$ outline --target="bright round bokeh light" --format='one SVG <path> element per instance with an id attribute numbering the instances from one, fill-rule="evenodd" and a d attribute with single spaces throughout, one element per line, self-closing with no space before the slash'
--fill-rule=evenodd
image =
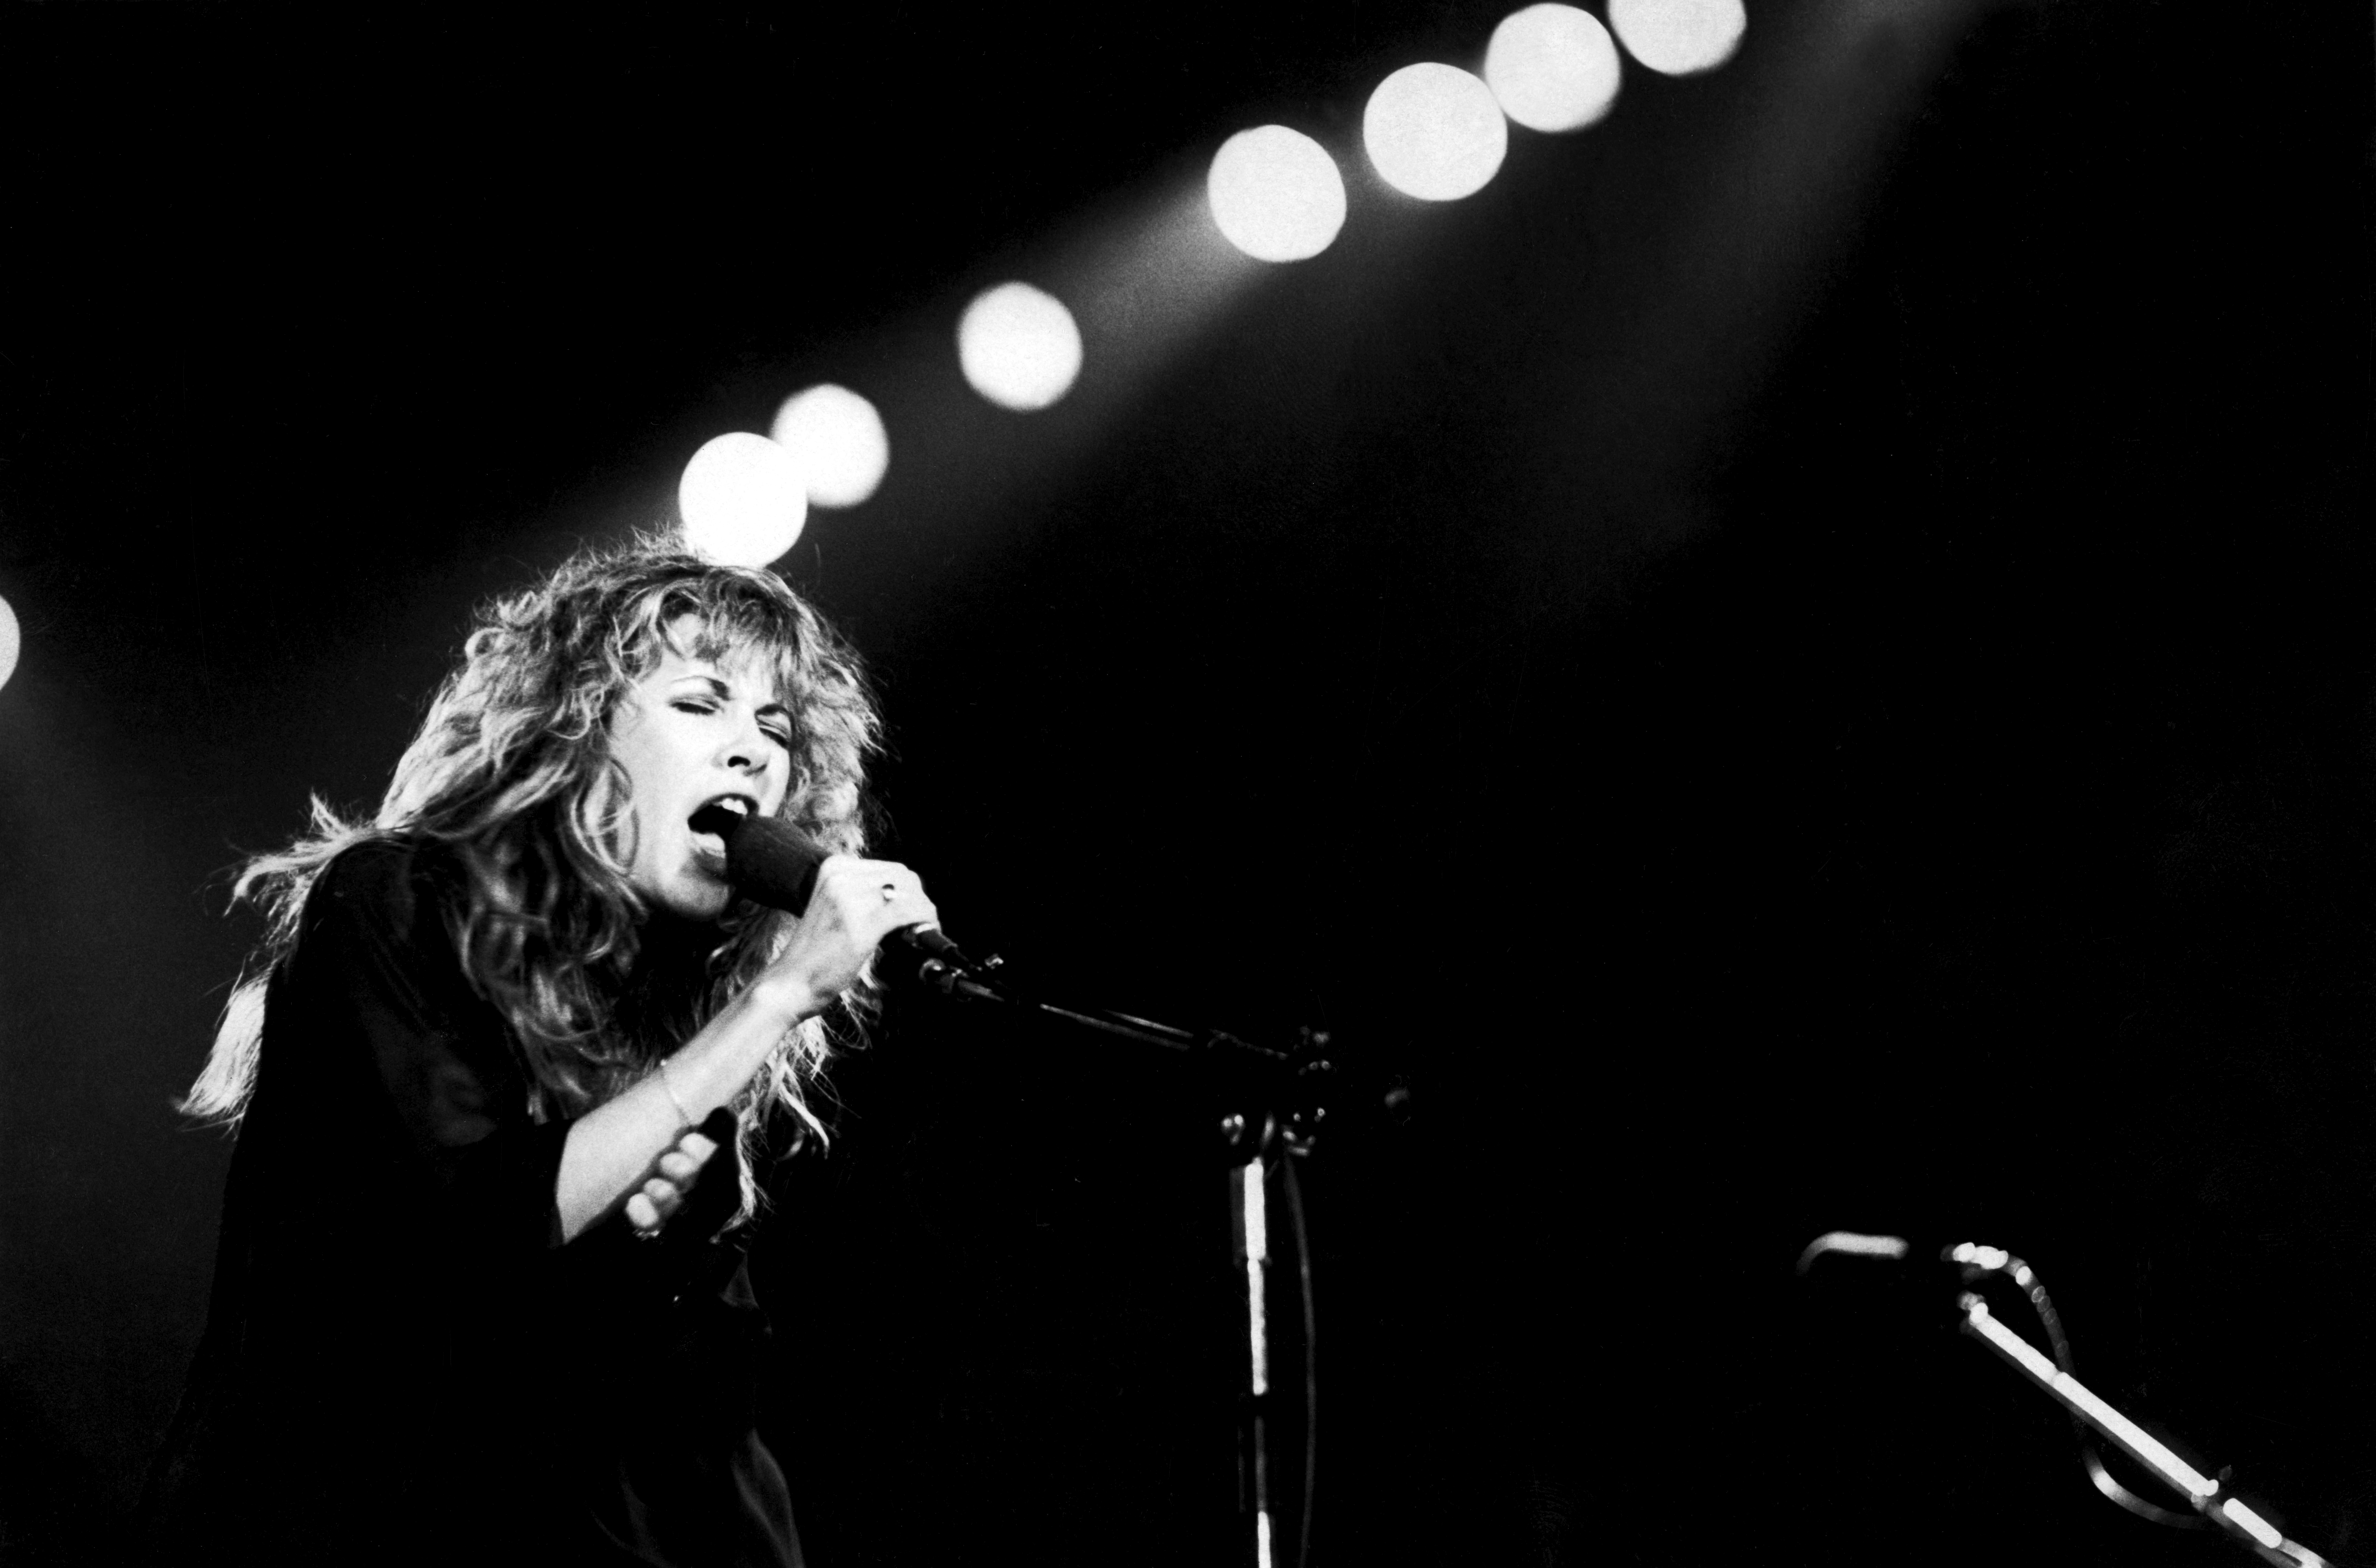
<path id="1" fill-rule="evenodd" d="M 1472 74 L 1441 63 L 1420 63 L 1398 69 L 1383 81 L 1368 101 L 1363 123 L 1363 143 L 1379 175 L 1398 191 L 1425 200 L 1443 201 L 1463 198 L 1483 186 L 1498 170 L 1507 150 L 1507 127 L 1501 108 L 1486 83 Z"/>
<path id="2" fill-rule="evenodd" d="M 808 502 L 807 479 L 796 457 L 769 437 L 749 433 L 733 433 L 711 438 L 692 457 L 682 476 L 677 497 L 686 542 L 695 553 L 721 564 L 757 567 L 771 564 L 792 547 L 804 525 Z"/>
<path id="3" fill-rule="evenodd" d="M 1336 162 L 1316 140 L 1284 125 L 1269 125 L 1240 132 L 1225 142 L 1215 156 L 1206 183 L 1208 205 L 1217 226 L 1233 246 L 1254 259 L 1276 263 L 1306 259 L 1325 250 L 1341 230 L 1347 212 L 1347 196 Z"/>
<path id="4" fill-rule="evenodd" d="M 1505 18 L 1491 37 L 1485 58 L 1484 79 L 1504 113 L 1517 124 L 1540 132 L 1563 132 L 1586 126 L 1607 114 L 1620 86 L 1620 61 L 1616 46 L 1603 24 L 1589 13 L 1571 6 L 1547 3 L 1530 6 Z"/>
<path id="5" fill-rule="evenodd" d="M 1018 280 L 999 285 L 980 293 L 966 309 L 956 330 L 960 362 L 966 379 L 985 399 L 1020 412 L 1045 409 L 1063 397 L 1078 374 L 1084 355 L 1081 335 L 1070 311 L 1051 294 Z"/>
<path id="6" fill-rule="evenodd" d="M 887 470 L 889 449 L 885 423 L 873 405 L 860 394 L 835 384 L 822 384 L 792 396 L 780 407 L 771 428 L 771 438 L 791 454 L 806 476 L 807 496 L 812 505 L 829 507 L 852 507 L 871 497 Z"/>
<path id="7" fill-rule="evenodd" d="M 1667 75 L 1687 75 L 1712 69 L 1727 61 L 1738 47 L 1747 24 L 1742 0 L 1609 0 L 1610 25 L 1627 50 L 1644 65 Z"/>
<path id="8" fill-rule="evenodd" d="M 5 599 L 0 599 L 0 686 L 5 686 L 17 666 L 20 648 L 20 630 L 15 612 Z"/>

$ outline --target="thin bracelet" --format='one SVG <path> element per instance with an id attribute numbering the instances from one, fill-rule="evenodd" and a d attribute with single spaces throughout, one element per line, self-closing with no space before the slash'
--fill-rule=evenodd
<path id="1" fill-rule="evenodd" d="M 692 1128 L 697 1124 L 685 1107 L 675 1090 L 668 1070 L 668 1058 L 663 1057 L 659 1062 L 658 1075 L 665 1092 L 680 1119 L 680 1131 Z"/>

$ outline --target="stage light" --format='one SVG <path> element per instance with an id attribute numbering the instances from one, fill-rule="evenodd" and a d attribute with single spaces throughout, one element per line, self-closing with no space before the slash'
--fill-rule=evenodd
<path id="1" fill-rule="evenodd" d="M 1610 25 L 1628 51 L 1643 65 L 1667 75 L 1686 75 L 1709 70 L 1724 63 L 1735 52 L 1745 30 L 1746 17 L 1742 0 L 1609 0 Z"/>
<path id="2" fill-rule="evenodd" d="M 982 292 L 967 308 L 957 328 L 960 364 L 967 381 L 986 399 L 1012 410 L 1029 411 L 1047 408 L 1064 395 L 1080 371 L 1083 350 L 1079 331 L 1069 310 L 1051 294 L 1023 282 L 1007 282 Z"/>
<path id="3" fill-rule="evenodd" d="M 880 414 L 867 398 L 839 385 L 823 384 L 796 394 L 781 406 L 771 427 L 771 437 L 795 457 L 806 477 L 807 495 L 813 505 L 830 507 L 853 507 L 872 495 L 885 474 L 889 455 L 887 435 Z"/>
<path id="4" fill-rule="evenodd" d="M 687 547 L 707 559 L 724 564 L 756 567 L 768 564 L 788 552 L 804 527 L 808 498 L 805 475 L 794 456 L 770 438 L 749 433 L 731 433 L 708 440 L 688 462 L 680 483 L 678 498 Z"/>
<path id="5" fill-rule="evenodd" d="M 1216 224 L 1231 244 L 1253 259 L 1277 263 L 1310 258 L 1326 248 L 1340 231 L 1348 209 L 1344 185 L 1333 159 L 1314 139 L 1283 125 L 1270 125 L 1241 132 L 1228 139 L 1215 155 L 1206 181 L 1207 203 Z"/>
<path id="6" fill-rule="evenodd" d="M 1586 126 L 1604 116 L 1613 102 L 1620 86 L 1620 59 L 1607 29 L 1593 15 L 1571 6 L 1547 3 L 1530 6 L 1505 18 L 1493 33 L 1485 58 L 1484 79 L 1505 113 L 1517 124 L 1540 132 L 1562 132 Z"/>
<path id="7" fill-rule="evenodd" d="M 1408 195 L 1432 201 L 1458 200 L 1482 187 L 1499 168 L 1507 148 L 1507 128 L 1501 108 L 1483 80 L 1449 65 L 1424 63 L 1406 66 L 1386 77 L 1369 100 L 1363 121 L 1363 141 L 1374 167 L 1386 183 Z"/>
<path id="8" fill-rule="evenodd" d="M 12 609 L 5 599 L 0 599 L 0 687 L 5 687 L 18 663 L 20 646 L 20 635 L 18 622 Z"/>

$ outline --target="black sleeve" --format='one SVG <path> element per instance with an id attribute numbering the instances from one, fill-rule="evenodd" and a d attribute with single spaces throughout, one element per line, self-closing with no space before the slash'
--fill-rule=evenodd
<path id="1" fill-rule="evenodd" d="M 663 1308 L 690 1290 L 715 1291 L 740 1261 L 739 1238 L 712 1244 L 739 1205 L 739 1170 L 732 1114 L 721 1109 L 700 1129 L 722 1146 L 658 1241 L 640 1238 L 618 1208 L 563 1247 L 555 1189 L 571 1120 L 534 1122 L 528 1112 L 529 1081 L 502 1017 L 467 981 L 446 924 L 447 909 L 461 892 L 461 868 L 451 861 L 390 845 L 366 845 L 342 855 L 327 869 L 307 905 L 300 946 L 308 1002 L 327 1038 L 349 1041 L 350 1081 L 369 1102 L 396 1170 L 366 1182 L 403 1214 L 398 1225 L 457 1263 L 497 1257 L 518 1262 L 538 1250 L 556 1249 L 547 1284 L 569 1296 L 600 1295 L 612 1308 Z"/>
<path id="2" fill-rule="evenodd" d="M 571 1123 L 531 1114 L 529 1078 L 504 1016 L 469 984 L 446 921 L 462 890 L 459 863 L 433 845 L 372 839 L 340 853 L 315 879 L 294 945 L 271 980 L 256 1087 L 232 1155 L 208 1336 L 156 1486 L 153 1516 L 190 1560 L 432 1562 L 480 1547 L 472 1561 L 626 1562 L 638 1521 L 727 1526 L 787 1514 L 778 1475 L 766 1510 L 752 1501 L 773 1470 L 732 1457 L 753 1446 L 753 1394 L 767 1336 L 734 1245 L 687 1232 L 644 1242 L 617 1213 L 560 1246 L 554 1189 Z M 729 1561 L 644 1551 L 636 1562 Z M 731 1157 L 704 1172 L 732 1185 Z M 747 1560 L 797 1562 L 791 1547 Z"/>
<path id="3" fill-rule="evenodd" d="M 569 1121 L 534 1122 L 528 1106 L 529 1084 L 498 1012 L 469 988 L 444 923 L 446 885 L 425 858 L 400 846 L 373 842 L 343 853 L 326 869 L 306 904 L 287 997 L 300 1015 L 288 1031 L 270 1019 L 267 1052 L 290 1049 L 307 1060 L 293 1076 L 338 1098 L 312 1100 L 312 1111 L 339 1116 L 380 1151 L 373 1185 L 423 1226 L 472 1250 L 533 1251 L 560 1243 L 556 1182 Z M 361 1096 L 361 1106 L 340 1105 L 346 1095 Z"/>

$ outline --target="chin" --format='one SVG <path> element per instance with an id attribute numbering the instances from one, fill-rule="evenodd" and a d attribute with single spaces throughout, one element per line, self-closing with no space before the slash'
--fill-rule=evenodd
<path id="1" fill-rule="evenodd" d="M 730 890 L 720 884 L 687 878 L 664 890 L 662 897 L 656 901 L 663 910 L 681 919 L 700 921 L 713 921 L 724 913 L 731 900 Z"/>
<path id="2" fill-rule="evenodd" d="M 713 921 L 723 914 L 732 899 L 727 882 L 690 860 L 668 873 L 649 873 L 630 878 L 651 909 L 686 921 Z"/>

